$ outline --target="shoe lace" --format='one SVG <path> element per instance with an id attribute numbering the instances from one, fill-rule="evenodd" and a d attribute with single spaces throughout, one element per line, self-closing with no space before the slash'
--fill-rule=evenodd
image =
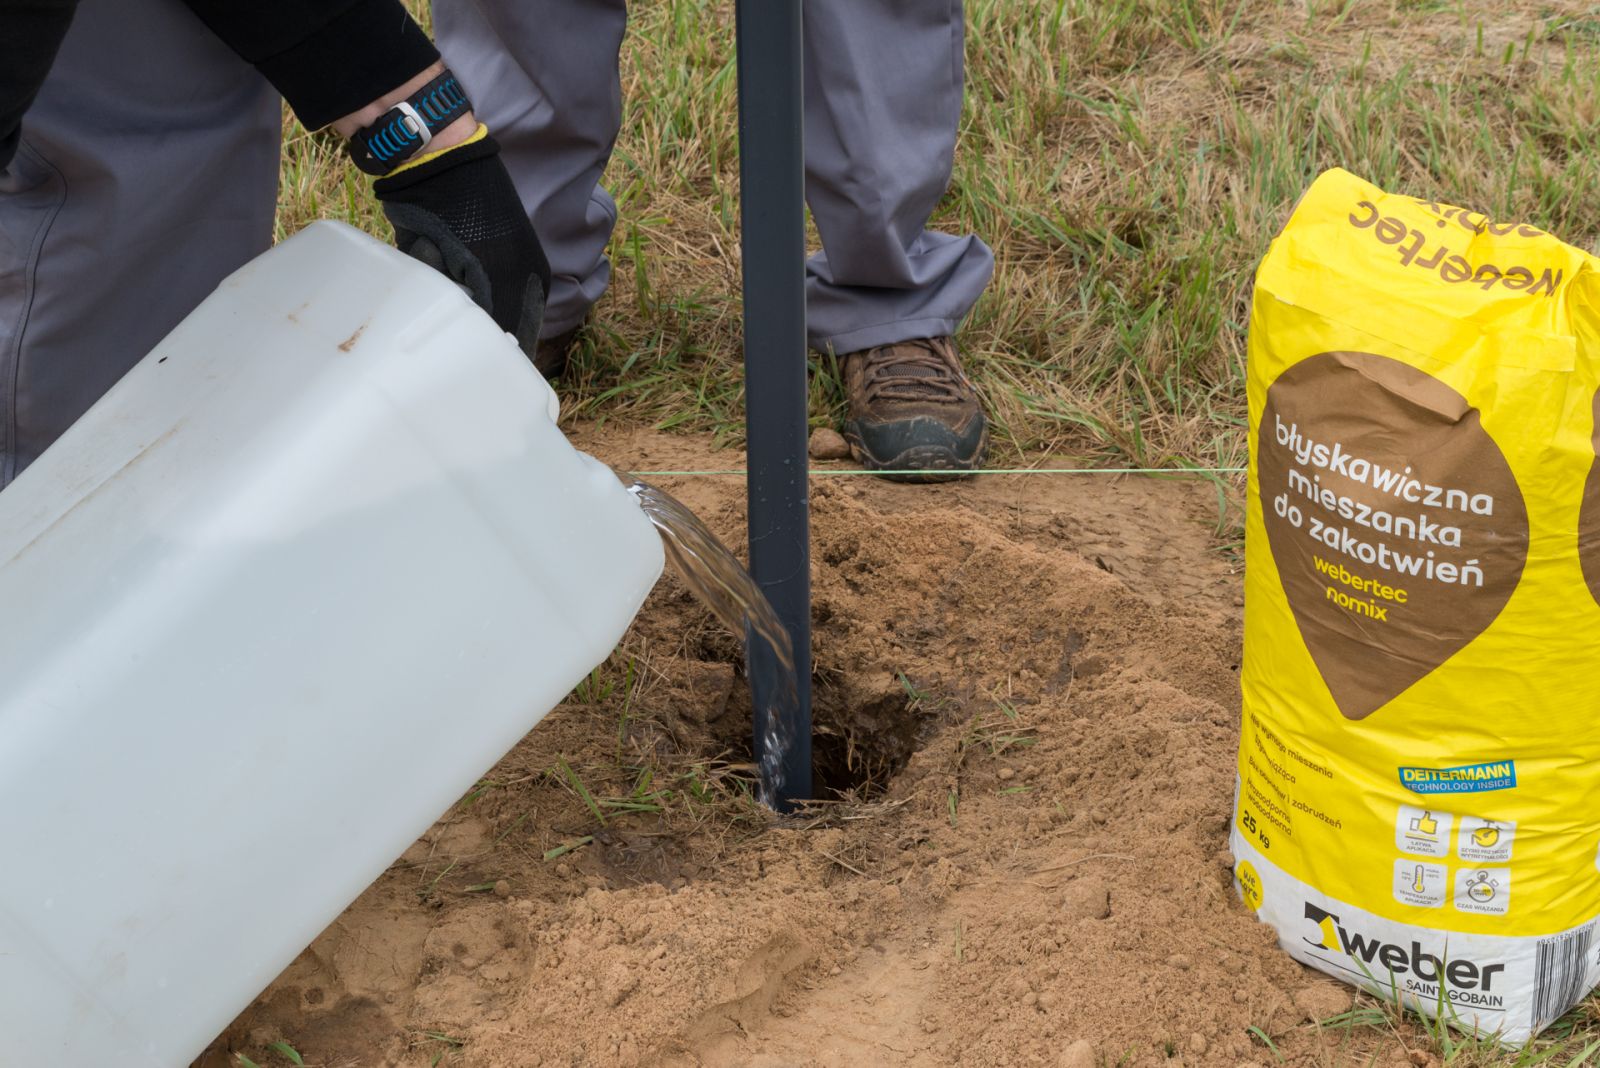
<path id="1" fill-rule="evenodd" d="M 863 360 L 862 381 L 868 403 L 879 399 L 956 404 L 964 400 L 965 377 L 961 370 L 952 345 L 944 339 L 922 338 L 868 349 L 857 357 Z"/>

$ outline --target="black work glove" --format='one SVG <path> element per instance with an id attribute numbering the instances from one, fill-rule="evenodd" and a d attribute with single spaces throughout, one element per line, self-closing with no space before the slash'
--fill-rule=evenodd
<path id="1" fill-rule="evenodd" d="M 499 145 L 489 136 L 448 149 L 436 157 L 375 181 L 374 191 L 395 231 L 397 248 L 440 271 L 465 288 L 502 329 L 512 334 L 530 359 L 534 356 L 551 278 L 549 264 L 499 154 Z"/>

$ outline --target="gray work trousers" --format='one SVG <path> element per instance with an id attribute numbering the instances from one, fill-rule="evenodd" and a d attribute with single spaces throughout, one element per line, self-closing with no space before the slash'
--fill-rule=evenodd
<path id="1" fill-rule="evenodd" d="M 215 38 L 177 0 L 84 0 L 50 76 L 25 120 L 23 148 L 0 178 L 0 487 L 8 483 L 236 268 L 270 246 L 276 197 L 281 105 L 268 84 Z M 842 351 L 953 330 L 987 284 L 993 258 L 980 240 L 925 232 L 926 221 L 948 181 L 960 105 L 962 28 L 959 0 L 807 0 L 808 195 L 826 248 L 807 265 L 813 344 Z M 626 15 L 620 0 L 438 0 L 440 30 L 457 71 L 481 99 L 558 275 L 546 332 L 557 333 L 578 323 L 610 278 L 604 252 L 616 212 L 598 183 L 622 118 L 616 62 Z"/>
<path id="2" fill-rule="evenodd" d="M 22 150 L 0 178 L 0 486 L 4 486 L 140 359 L 231 272 L 271 245 L 278 175 L 281 116 L 279 98 L 266 81 L 213 36 L 177 0 L 84 0 L 40 95 L 24 119 Z"/>
<path id="3" fill-rule="evenodd" d="M 962 0 L 804 0 L 806 193 L 824 248 L 807 263 L 807 315 L 811 346 L 842 353 L 917 337 L 951 334 L 980 297 L 993 271 L 992 253 L 979 238 L 928 231 L 927 222 L 949 183 L 962 104 L 964 25 Z M 616 218 L 616 204 L 599 183 L 621 125 L 619 54 L 627 19 L 625 0 L 434 0 L 435 29 L 441 49 L 496 137 L 553 268 L 554 282 L 542 334 L 548 338 L 577 326 L 610 282 L 605 250 Z"/>

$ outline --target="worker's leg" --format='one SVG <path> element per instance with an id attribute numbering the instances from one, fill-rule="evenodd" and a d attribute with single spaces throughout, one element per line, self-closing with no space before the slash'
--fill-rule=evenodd
<path id="1" fill-rule="evenodd" d="M 24 119 L 22 150 L 0 180 L 0 486 L 15 476 L 236 268 L 271 244 L 282 112 L 276 95 L 259 75 L 212 36 L 179 0 L 84 0 L 38 100 Z"/>
<path id="2" fill-rule="evenodd" d="M 964 23 L 961 0 L 806 0 L 804 7 L 807 197 L 825 249 L 808 262 L 808 327 L 812 346 L 844 353 L 911 339 L 951 335 L 982 293 L 993 271 L 993 255 L 980 238 L 927 231 L 927 222 L 949 183 L 962 104 Z"/>
<path id="3" fill-rule="evenodd" d="M 544 338 L 561 335 L 579 325 L 609 284 L 610 265 L 604 254 L 616 217 L 616 205 L 599 183 L 621 125 L 621 94 L 618 57 L 626 22 L 625 0 L 434 0 L 435 29 L 444 58 L 466 87 L 477 112 L 495 136 L 552 267 L 553 283 L 542 330 Z"/>

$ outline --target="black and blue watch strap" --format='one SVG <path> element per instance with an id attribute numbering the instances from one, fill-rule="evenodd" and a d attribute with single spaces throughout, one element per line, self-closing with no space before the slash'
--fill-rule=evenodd
<path id="1" fill-rule="evenodd" d="M 453 74 L 447 70 L 430 81 L 406 100 L 393 106 L 374 123 L 356 132 L 349 141 L 350 154 L 357 167 L 366 173 L 379 176 L 387 174 L 422 152 L 434 135 L 471 110 L 471 104 L 464 90 Z"/>

